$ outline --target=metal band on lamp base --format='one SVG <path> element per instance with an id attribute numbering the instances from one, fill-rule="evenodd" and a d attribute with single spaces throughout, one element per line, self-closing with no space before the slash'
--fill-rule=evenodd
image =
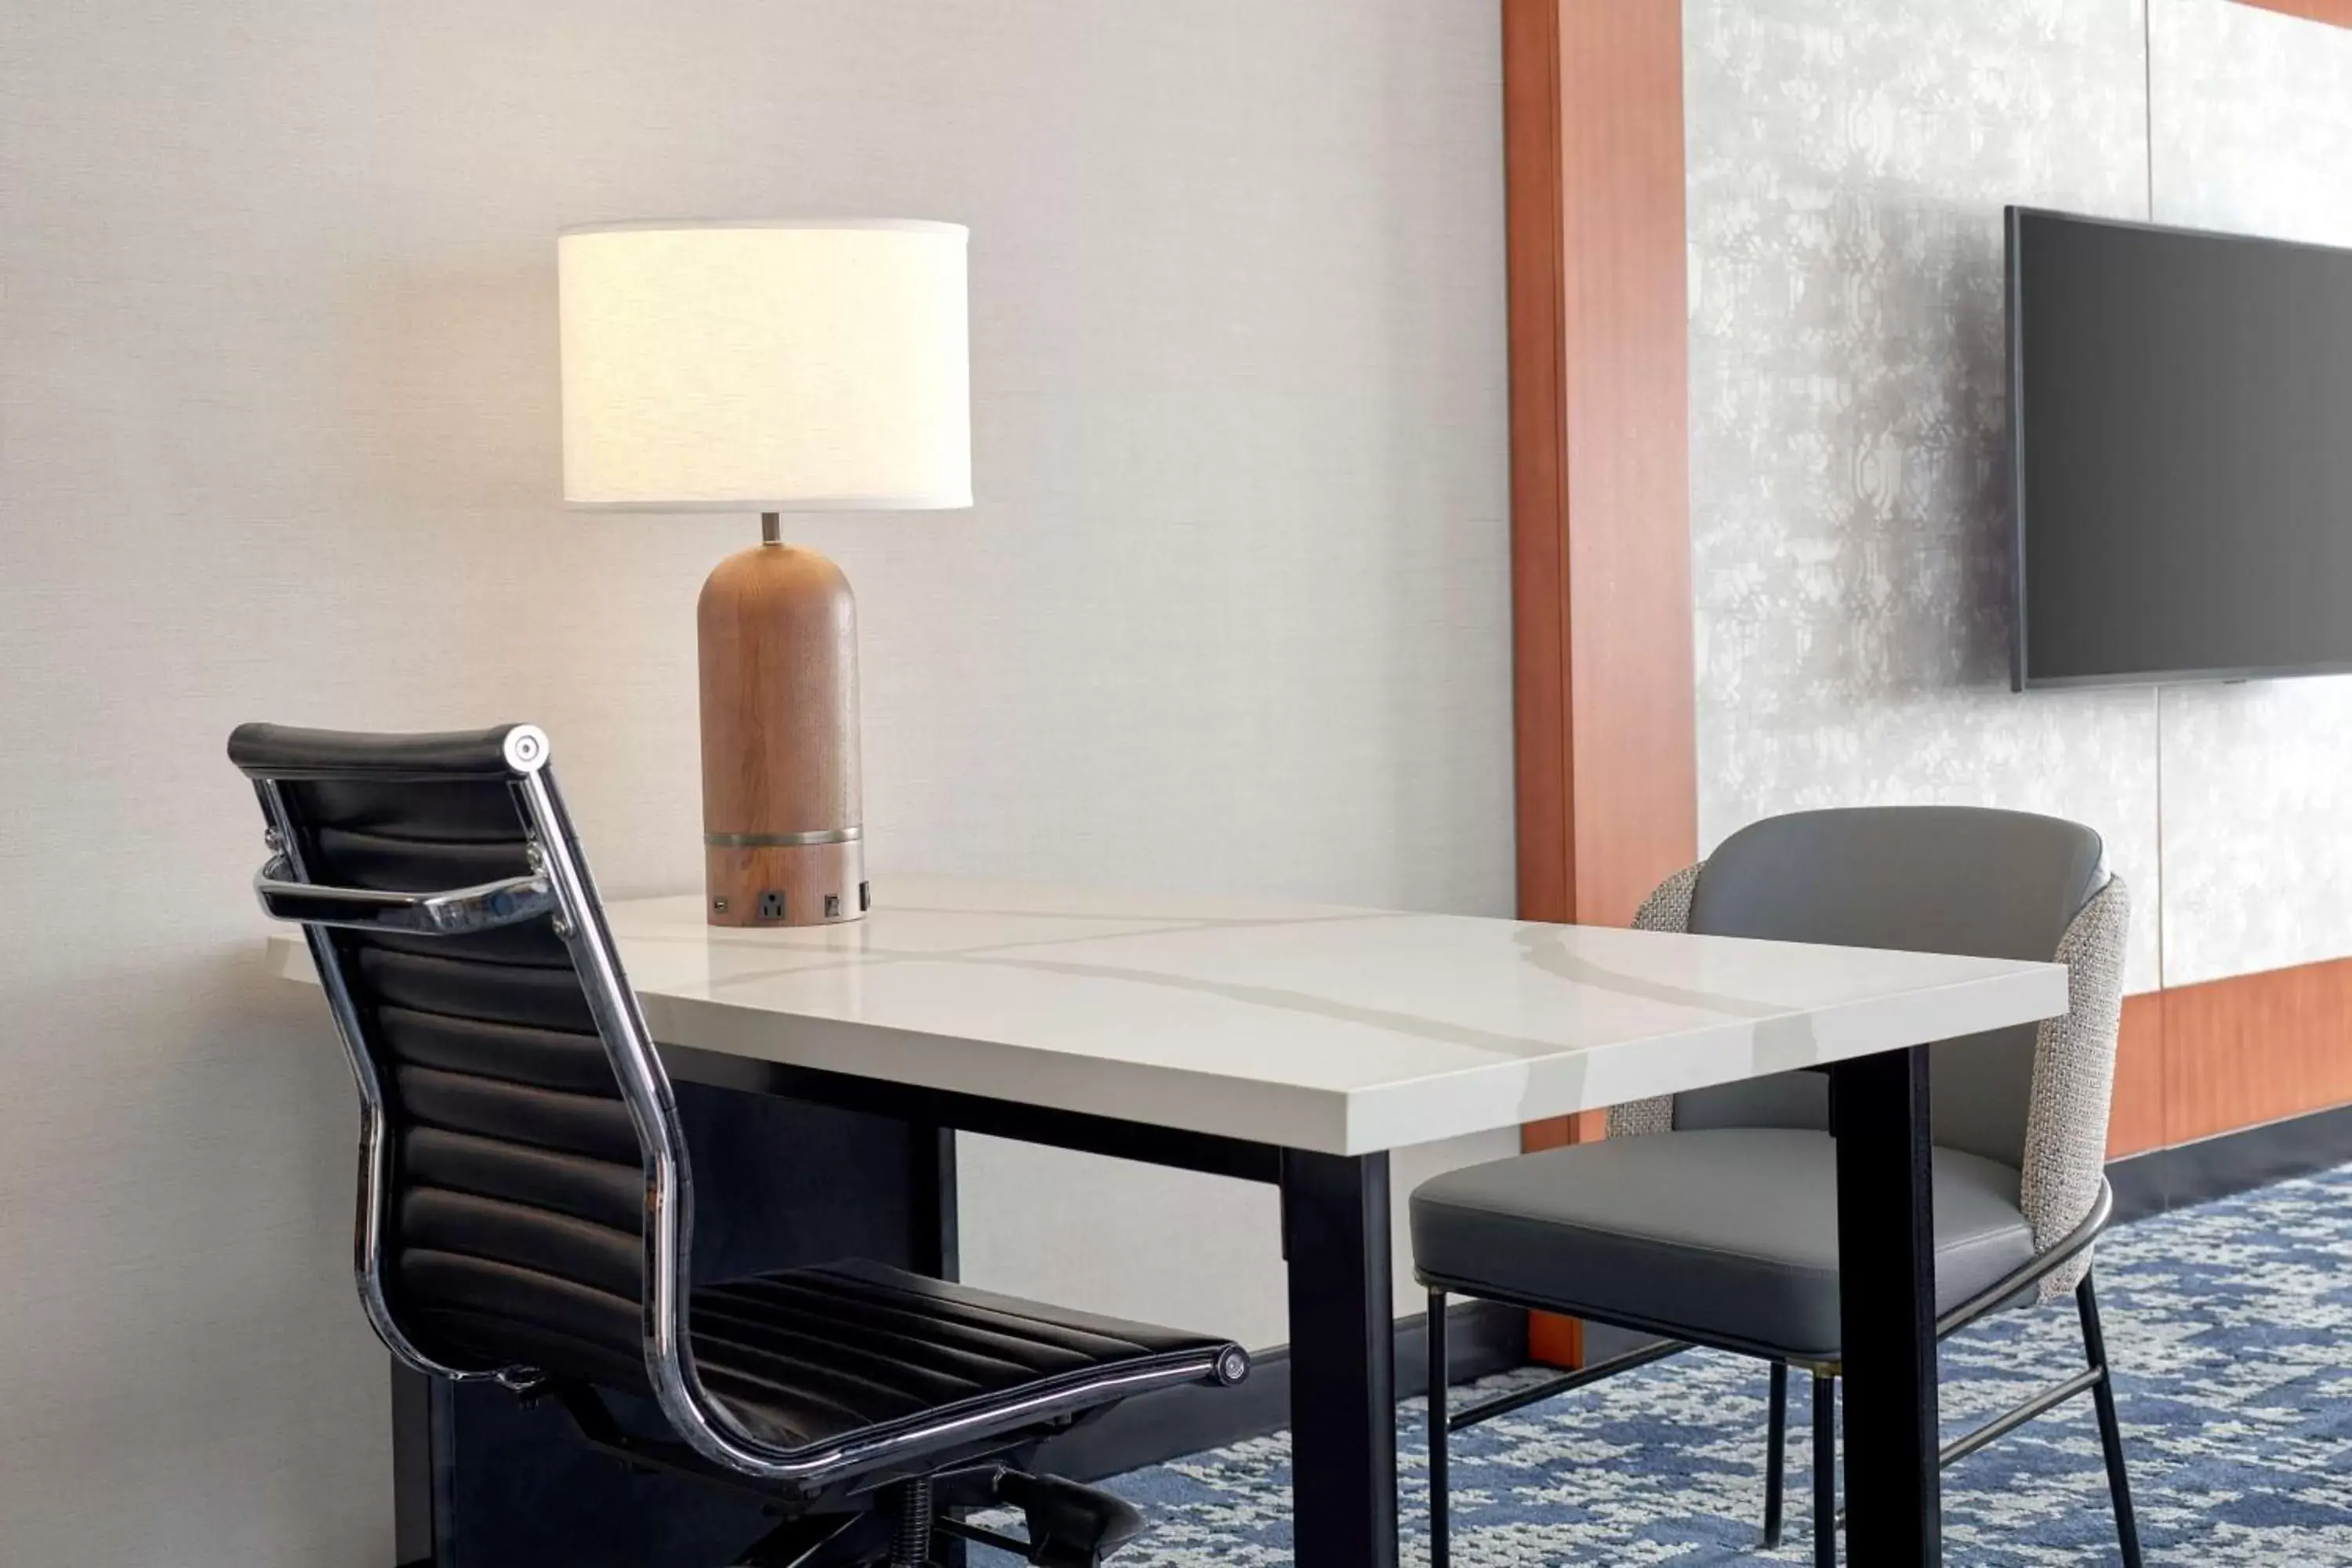
<path id="1" fill-rule="evenodd" d="M 852 827 L 780 833 L 706 832 L 706 847 L 717 848 L 768 848 L 848 843 L 862 840 L 862 827 Z"/>
<path id="2" fill-rule="evenodd" d="M 860 918 L 870 908 L 870 895 L 864 873 L 861 843 L 853 840 L 797 846 L 740 847 L 711 844 L 705 848 L 709 924 L 724 926 L 809 925 L 841 922 Z"/>

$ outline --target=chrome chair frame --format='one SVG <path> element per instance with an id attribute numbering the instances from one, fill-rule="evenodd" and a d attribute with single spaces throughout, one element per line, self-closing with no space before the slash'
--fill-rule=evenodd
<path id="1" fill-rule="evenodd" d="M 1771 1366 L 1765 1531 L 1767 1548 L 1780 1545 L 1789 1359 L 1752 1343 L 1667 1338 L 1603 1362 L 1449 1413 L 1444 1325 L 1450 1294 L 1500 1300 L 1489 1291 L 1452 1289 L 1425 1276 L 1430 1329 L 1427 1394 L 1432 1502 L 1432 1568 L 1448 1568 L 1449 1434 L 1696 1347 L 1764 1358 Z M 2074 1290 L 2085 1343 L 2086 1369 L 2034 1394 L 1940 1448 L 1937 1466 L 1943 1468 L 2084 1392 L 2092 1392 L 2124 1562 L 2137 1568 L 2141 1558 L 2109 1368 L 2090 1271 Z M 1937 1318 L 1938 1341 L 2014 1300 L 2084 1252 L 2110 1224 L 2114 1212 L 2113 1190 L 2103 1176 L 2091 1212 L 2060 1241 Z M 1812 1373 L 1814 1459 L 1817 1515 L 1816 1563 L 1825 1568 L 1835 1563 L 1834 1531 L 1843 1524 L 1843 1510 L 1832 1510 L 1836 1489 L 1834 1392 L 1839 1363 L 1801 1363 Z M 1666 1332 L 1660 1325 L 1622 1318 L 1591 1319 L 1637 1332 Z M 1503 1302 L 1532 1310 L 1556 1310 L 1555 1304 L 1528 1300 Z"/>
<path id="2" fill-rule="evenodd" d="M 392 1185 L 390 1130 L 382 1076 L 332 929 L 450 935 L 488 931 L 551 915 L 553 931 L 566 945 L 645 1155 L 644 1331 L 646 1366 L 661 1414 L 695 1455 L 719 1470 L 810 1496 L 838 1482 L 870 1477 L 898 1460 L 994 1436 L 1152 1389 L 1205 1381 L 1237 1384 L 1248 1370 L 1213 1352 L 1182 1363 L 1100 1376 L 1019 1401 L 891 1430 L 787 1449 L 761 1441 L 705 1390 L 694 1363 L 688 1326 L 693 1185 L 677 1102 L 632 989 L 551 769 L 548 738 L 536 726 L 518 725 L 506 731 L 501 750 L 529 846 L 529 875 L 442 892 L 396 893 L 320 886 L 308 881 L 294 823 L 278 784 L 305 776 L 293 772 L 254 780 L 268 824 L 269 859 L 256 879 L 257 898 L 271 916 L 301 923 L 362 1101 L 355 1277 L 370 1322 L 398 1362 L 419 1373 L 459 1382 L 494 1379 L 522 1393 L 539 1391 L 549 1380 L 535 1367 L 459 1368 L 428 1356 L 400 1324 L 384 1288 L 384 1245 Z"/>

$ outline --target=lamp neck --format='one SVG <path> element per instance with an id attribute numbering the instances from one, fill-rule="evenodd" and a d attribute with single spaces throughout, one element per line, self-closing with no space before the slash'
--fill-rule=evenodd
<path id="1" fill-rule="evenodd" d="M 780 514 L 772 510 L 761 513 L 761 542 L 765 545 L 778 545 L 782 544 Z"/>

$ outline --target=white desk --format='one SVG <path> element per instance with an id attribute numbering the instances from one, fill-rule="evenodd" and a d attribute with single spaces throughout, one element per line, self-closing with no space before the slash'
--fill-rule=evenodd
<path id="1" fill-rule="evenodd" d="M 1297 1560 L 1303 1568 L 1383 1568 L 1396 1561 L 1387 1150 L 1791 1068 L 1832 1066 L 1845 1114 L 1874 1131 L 1841 1143 L 1841 1205 L 1872 1223 L 1870 1258 L 1848 1268 L 1848 1441 L 1855 1560 L 1932 1561 L 1935 1483 L 1932 1285 L 1925 1184 L 1922 1045 L 2063 1013 L 2065 971 L 2054 965 L 1308 906 L 1098 893 L 929 877 L 878 880 L 875 912 L 861 923 L 792 930 L 710 929 L 694 896 L 617 902 L 608 911 L 631 980 L 675 1076 L 890 1111 L 921 1121 L 1274 1182 L 1283 1188 L 1291 1305 Z M 271 938 L 288 978 L 312 979 L 299 931 Z"/>
<path id="2" fill-rule="evenodd" d="M 694 895 L 614 902 L 607 913 L 655 1037 L 666 1044 L 1330 1154 L 1362 1154 L 1994 1028 L 2064 1011 L 2064 970 L 2056 965 L 1683 936 L 1462 917 L 1083 891 L 919 876 L 878 882 L 873 915 L 833 927 L 758 930 L 708 927 Z M 310 978 L 298 931 L 272 938 L 289 978 Z"/>

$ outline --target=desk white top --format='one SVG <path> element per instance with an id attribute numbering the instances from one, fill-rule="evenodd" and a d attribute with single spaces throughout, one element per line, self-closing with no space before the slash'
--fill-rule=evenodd
<path id="1" fill-rule="evenodd" d="M 659 1042 L 1331 1153 L 1370 1152 L 2036 1020 L 2065 1011 L 2063 965 L 1337 908 L 1108 893 L 948 878 L 903 877 L 876 882 L 876 910 L 863 921 L 813 928 L 710 928 L 695 895 L 623 901 L 607 907 L 625 967 Z M 273 935 L 272 956 L 287 978 L 316 981 L 298 931 Z"/>

